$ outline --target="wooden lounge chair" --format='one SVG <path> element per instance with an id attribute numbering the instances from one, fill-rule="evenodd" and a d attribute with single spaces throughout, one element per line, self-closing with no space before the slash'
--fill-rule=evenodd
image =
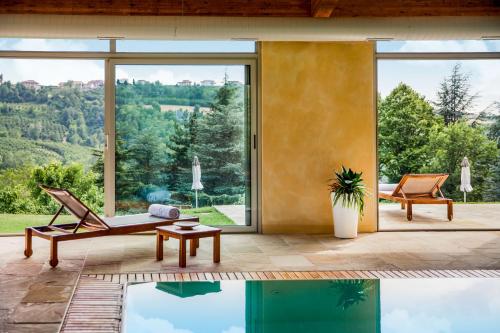
<path id="1" fill-rule="evenodd" d="M 412 204 L 447 204 L 447 216 L 449 221 L 451 221 L 453 217 L 453 199 L 445 198 L 441 190 L 442 186 L 448 177 L 448 174 L 405 174 L 402 178 L 393 191 L 379 191 L 379 198 L 401 203 L 401 209 L 407 208 L 407 217 L 408 221 L 412 221 Z"/>
<path id="2" fill-rule="evenodd" d="M 55 267 L 58 263 L 58 242 L 80 239 L 116 235 L 120 235 L 155 230 L 156 227 L 161 226 L 170 225 L 174 222 L 181 221 L 199 221 L 198 217 L 188 216 L 181 215 L 178 219 L 169 219 L 152 216 L 149 213 L 143 214 L 120 216 L 109 218 L 101 218 L 83 203 L 69 191 L 64 189 L 53 188 L 45 186 L 39 186 L 61 205 L 61 206 L 47 226 L 27 227 L 25 230 L 25 249 L 24 253 L 26 257 L 30 257 L 33 253 L 32 248 L 32 236 L 40 237 L 50 241 L 50 266 Z M 63 210 L 64 209 L 80 220 L 78 222 L 63 224 L 53 224 Z"/>

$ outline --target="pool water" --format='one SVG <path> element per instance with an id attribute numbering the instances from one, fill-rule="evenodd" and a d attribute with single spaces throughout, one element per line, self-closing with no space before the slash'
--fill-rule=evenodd
<path id="1" fill-rule="evenodd" d="M 157 282 L 132 284 L 127 287 L 124 311 L 123 332 L 128 333 L 304 333 L 354 333 L 358 332 L 409 333 L 455 333 L 469 332 L 473 333 L 500 332 L 500 279 L 385 279 L 379 280 L 350 280 L 230 281 Z"/>

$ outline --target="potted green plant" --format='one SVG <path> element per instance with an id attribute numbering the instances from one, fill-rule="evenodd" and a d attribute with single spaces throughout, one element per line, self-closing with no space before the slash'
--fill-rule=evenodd
<path id="1" fill-rule="evenodd" d="M 335 172 L 335 177 L 330 185 L 330 195 L 333 212 L 334 228 L 334 233 L 337 238 L 353 238 L 357 237 L 357 233 L 359 217 L 363 215 L 364 203 L 364 198 L 366 190 L 362 177 L 362 172 L 358 173 L 343 166 L 341 172 Z"/>

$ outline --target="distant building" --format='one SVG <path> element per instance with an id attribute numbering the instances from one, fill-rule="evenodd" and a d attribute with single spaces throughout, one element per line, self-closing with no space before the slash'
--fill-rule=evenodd
<path id="1" fill-rule="evenodd" d="M 117 79 L 117 84 L 128 84 L 128 79 L 123 79 L 124 78 L 120 79 Z"/>
<path id="2" fill-rule="evenodd" d="M 188 80 L 183 80 L 179 82 L 176 84 L 179 86 L 190 86 L 192 85 L 192 81 Z"/>
<path id="3" fill-rule="evenodd" d="M 92 81 L 88 81 L 84 86 L 84 88 L 90 90 L 100 88 L 104 86 L 104 81 L 102 80 L 90 80 Z"/>
<path id="4" fill-rule="evenodd" d="M 20 82 L 24 87 L 37 90 L 41 87 L 39 83 L 33 80 L 28 80 Z"/>
<path id="5" fill-rule="evenodd" d="M 85 85 L 82 81 L 78 81 L 68 80 L 68 81 L 59 83 L 59 87 L 68 87 L 72 88 L 83 89 Z"/>
<path id="6" fill-rule="evenodd" d="M 200 83 L 201 86 L 215 86 L 216 84 L 217 83 L 213 80 L 202 80 Z"/>
<path id="7" fill-rule="evenodd" d="M 148 81 L 144 80 L 140 79 L 142 80 L 139 80 L 135 81 L 136 84 L 143 85 L 148 83 Z"/>
<path id="8" fill-rule="evenodd" d="M 230 84 L 236 85 L 240 86 L 244 84 L 243 83 L 239 81 L 227 81 L 229 85 Z"/>

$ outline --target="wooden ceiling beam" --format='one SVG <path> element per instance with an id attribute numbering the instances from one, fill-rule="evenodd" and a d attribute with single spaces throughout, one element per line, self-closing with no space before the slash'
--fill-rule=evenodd
<path id="1" fill-rule="evenodd" d="M 334 11 L 335 5 L 337 4 L 338 0 L 311 0 L 311 16 L 317 18 L 330 18 L 332 15 Z"/>
<path id="2" fill-rule="evenodd" d="M 0 0 L 0 14 L 38 14 L 83 15 L 113 15 L 136 16 L 215 16 L 238 17 L 354 17 L 394 17 L 427 16 L 500 16 L 500 0 L 362 0 Z"/>

